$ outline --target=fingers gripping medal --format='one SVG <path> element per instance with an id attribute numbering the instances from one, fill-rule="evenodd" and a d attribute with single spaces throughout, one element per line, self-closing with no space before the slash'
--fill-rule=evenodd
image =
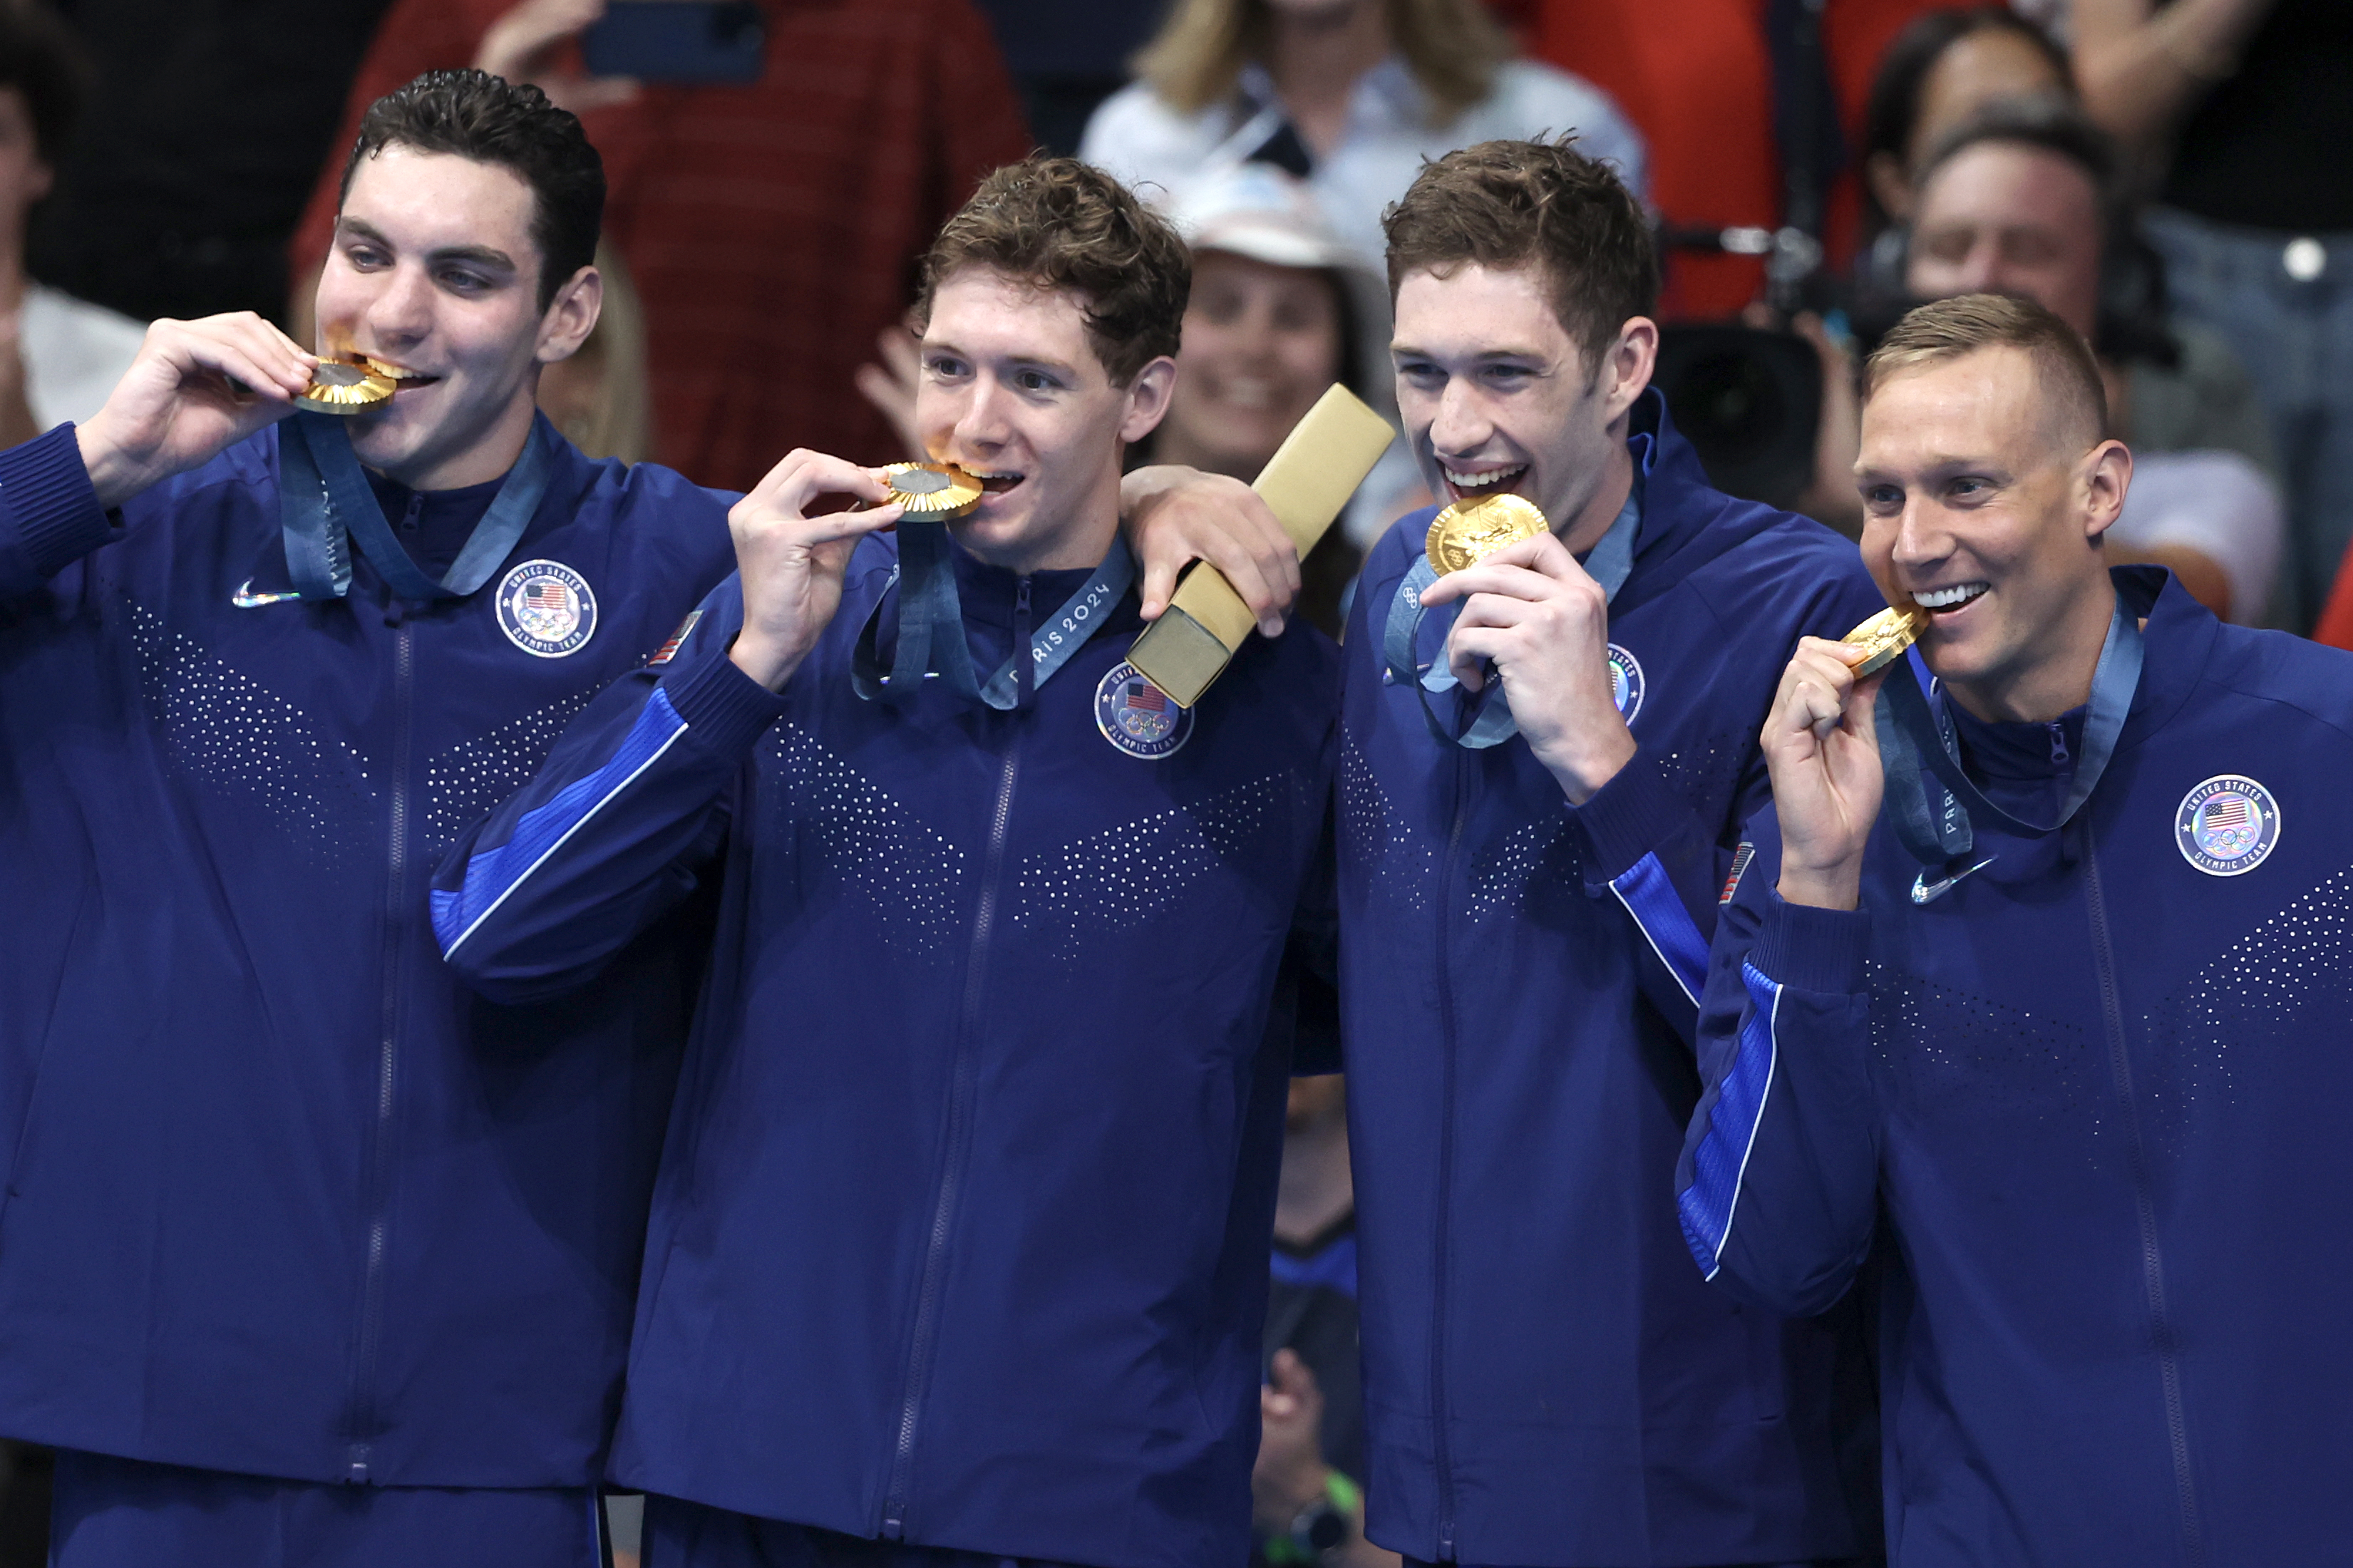
<path id="1" fill-rule="evenodd" d="M 376 410 L 394 397 L 398 380 L 405 378 L 405 373 L 385 374 L 396 370 L 369 360 L 357 363 L 323 359 L 315 369 L 311 384 L 294 399 L 299 407 L 332 415 L 352 416 Z"/>
<path id="2" fill-rule="evenodd" d="M 1926 616 L 1916 610 L 1891 607 L 1867 619 L 1841 639 L 1843 644 L 1862 647 L 1865 654 L 1851 667 L 1857 679 L 1877 673 L 1901 657 L 1925 628 Z"/>
<path id="3" fill-rule="evenodd" d="M 884 478 L 892 493 L 892 500 L 903 507 L 902 517 L 908 521 L 946 521 L 965 517 L 976 508 L 985 492 L 980 480 L 955 465 L 932 463 L 899 463 L 883 468 Z"/>
<path id="4" fill-rule="evenodd" d="M 1432 568 L 1441 575 L 1466 568 L 1487 555 L 1523 540 L 1537 537 L 1548 531 L 1549 525 L 1541 510 L 1520 495 L 1505 492 L 1455 503 L 1440 511 L 1431 522 L 1426 539 L 1426 552 Z"/>

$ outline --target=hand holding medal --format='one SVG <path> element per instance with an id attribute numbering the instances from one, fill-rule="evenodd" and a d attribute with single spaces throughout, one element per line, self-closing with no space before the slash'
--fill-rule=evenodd
<path id="1" fill-rule="evenodd" d="M 1462 601 L 1444 649 L 1447 670 L 1467 691 L 1481 691 L 1493 678 L 1504 683 L 1510 722 L 1557 780 L 1573 805 L 1586 802 L 1632 757 L 1636 746 L 1616 698 L 1609 657 L 1608 594 L 1555 533 L 1539 506 L 1514 493 L 1500 492 L 1459 501 L 1435 516 L 1424 542 L 1430 570 L 1440 575 L 1418 595 L 1422 608 Z"/>
<path id="2" fill-rule="evenodd" d="M 789 455 L 729 512 L 743 595 L 744 622 L 729 657 L 744 673 L 772 689 L 781 689 L 839 608 L 845 570 L 861 537 L 894 527 L 913 510 L 911 503 L 948 494 L 954 486 L 901 490 L 889 480 L 893 470 L 873 470 L 827 455 L 798 449 Z M 861 504 L 850 510 L 811 512 L 822 497 L 847 495 Z M 899 469 L 926 468 L 927 465 L 898 465 Z"/>

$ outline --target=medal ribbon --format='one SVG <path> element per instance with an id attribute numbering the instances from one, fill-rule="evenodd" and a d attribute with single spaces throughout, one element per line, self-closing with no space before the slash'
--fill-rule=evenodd
<path id="1" fill-rule="evenodd" d="M 1440 741 L 1471 749 L 1490 748 L 1518 732 L 1500 680 L 1488 683 L 1485 702 L 1475 719 L 1459 734 L 1451 731 L 1431 705 L 1430 695 L 1455 689 L 1460 684 L 1441 658 L 1434 661 L 1426 674 L 1416 669 L 1415 658 L 1424 611 L 1419 594 L 1437 581 L 1438 570 L 1424 553 L 1400 584 L 1385 627 L 1384 654 L 1392 679 L 1415 686 L 1430 731 Z M 1637 481 L 1602 539 L 1588 553 L 1583 565 L 1605 593 L 1605 602 L 1612 601 L 1630 574 L 1641 518 L 1641 465 L 1638 463 Z M 1448 635 L 1466 599 L 1448 607 Z"/>
<path id="2" fill-rule="evenodd" d="M 426 575 L 396 539 L 338 417 L 302 411 L 280 426 L 281 522 L 288 568 L 300 599 L 344 598 L 352 582 L 352 541 L 368 558 L 396 598 L 417 602 L 461 598 L 479 589 L 519 542 L 545 494 L 553 468 L 554 437 L 544 416 L 536 415 L 521 456 L 446 575 L 438 583 Z"/>
<path id="3" fill-rule="evenodd" d="M 2063 827 L 2089 798 L 2111 759 L 2138 683 L 2145 651 L 2136 607 L 2119 592 L 2115 615 L 2094 671 L 2080 759 L 2059 817 L 2048 826 L 2027 822 L 1991 802 L 1968 776 L 1960 763 L 1953 723 L 1941 700 L 1934 707 L 1909 668 L 1910 653 L 1883 684 L 1875 715 L 1889 805 L 1900 842 L 1925 867 L 1940 868 L 1947 878 L 1974 850 L 1973 822 L 1991 823 L 2018 837 L 2040 837 Z"/>
<path id="4" fill-rule="evenodd" d="M 878 652 L 883 602 L 879 597 L 859 637 L 851 664 L 853 687 L 860 698 L 904 707 L 920 693 L 925 675 L 935 674 L 958 700 L 1008 711 L 1019 702 L 1019 649 L 983 684 L 977 681 L 966 641 L 946 524 L 902 521 L 898 526 L 900 547 L 898 633 L 892 665 L 886 676 Z M 1106 620 L 1135 580 L 1134 560 L 1124 539 L 1117 538 L 1096 572 L 1033 632 L 1029 649 L 1032 689 L 1042 687 Z"/>

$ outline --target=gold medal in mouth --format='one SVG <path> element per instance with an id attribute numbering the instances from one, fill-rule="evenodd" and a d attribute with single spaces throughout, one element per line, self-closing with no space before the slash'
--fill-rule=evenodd
<path id="1" fill-rule="evenodd" d="M 902 517 L 911 520 L 949 521 L 965 516 L 976 508 L 986 492 L 981 480 L 956 465 L 927 462 L 892 464 L 883 469 L 883 476 L 892 493 L 892 499 L 903 506 Z"/>
<path id="2" fill-rule="evenodd" d="M 1868 677 L 1889 666 L 1911 647 L 1925 628 L 1928 616 L 1919 610 L 1891 606 L 1863 622 L 1840 640 L 1844 644 L 1864 648 L 1864 655 L 1851 667 L 1857 679 Z"/>
<path id="3" fill-rule="evenodd" d="M 1549 531 L 1549 523 L 1538 507 L 1516 493 L 1502 492 L 1454 503 L 1440 510 L 1431 522 L 1426 539 L 1426 553 L 1433 568 L 1442 574 L 1466 568 L 1485 556 L 1523 540 L 1539 536 Z"/>
<path id="4" fill-rule="evenodd" d="M 294 400 L 299 407 L 343 416 L 372 411 L 389 401 L 396 390 L 395 379 L 377 374 L 371 362 L 357 364 L 323 359 L 315 370 L 311 384 Z"/>

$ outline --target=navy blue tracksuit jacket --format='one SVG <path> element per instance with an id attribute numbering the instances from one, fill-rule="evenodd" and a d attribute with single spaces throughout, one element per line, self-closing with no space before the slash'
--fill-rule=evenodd
<path id="1" fill-rule="evenodd" d="M 1694 1255 L 1732 1292 L 1769 1310 L 1817 1311 L 1856 1279 L 1883 1225 L 1895 1239 L 1882 1296 L 1886 1510 L 1892 1562 L 1903 1568 L 2253 1568 L 2353 1562 L 2341 1499 L 2353 1454 L 2353 1211 L 2343 1173 L 2343 1111 L 2353 1092 L 2353 657 L 2282 635 L 2223 626 L 2154 568 L 2115 572 L 2129 605 L 2147 611 L 2143 672 L 2112 762 L 2066 828 L 2022 837 L 1975 824 L 1978 870 L 1925 905 L 1910 897 L 1918 868 L 1883 818 L 1869 845 L 1859 910 L 1789 907 L 1777 897 L 1778 842 L 1770 815 L 1757 823 L 1756 857 L 1720 924 L 1702 1026 L 1709 1092 L 1692 1125 L 1681 1198 Z M 1961 725 L 1966 765 L 1996 803 L 2032 822 L 2054 820 L 2080 745 L 2079 719 L 2054 725 Z"/>
<path id="2" fill-rule="evenodd" d="M 1400 580 L 1421 550 L 1429 512 L 1404 519 L 1367 560 L 1347 636 L 1339 869 L 1343 1001 L 1358 1202 L 1371 1538 L 1411 1556 L 1471 1563 L 1659 1565 L 1770 1562 L 1854 1552 L 1859 1538 L 1831 1445 L 1831 1331 L 1734 1306 L 1693 1274 L 1675 1224 L 1671 1174 L 1698 1087 L 1690 1041 L 1717 900 L 1744 821 L 1766 794 L 1756 734 L 1798 636 L 1841 634 L 1883 605 L 1852 545 L 1815 523 L 1712 491 L 1655 392 L 1636 406 L 1643 499 L 1634 565 L 1610 607 L 1612 661 L 1639 755 L 1579 809 L 1519 738 L 1477 752 L 1435 740 L 1409 686 L 1384 679 L 1381 634 Z M 1424 624 L 1417 661 L 1440 659 L 1446 622 L 1434 613 Z"/>
<path id="3" fill-rule="evenodd" d="M 1053 678 L 1008 712 L 961 705 L 935 681 L 904 711 L 854 695 L 850 653 L 871 608 L 895 604 L 895 541 L 871 538 L 852 557 L 840 611 L 780 697 L 745 679 L 725 657 L 743 611 L 733 579 L 713 595 L 675 659 L 620 683 L 574 723 L 539 775 L 451 856 L 436 886 L 437 922 L 451 963 L 494 995 L 528 999 L 578 983 L 699 879 L 721 882 L 720 930 L 659 1181 L 615 1475 L 702 1504 L 869 1537 L 1121 1568 L 1190 1568 L 1246 1559 L 1269 1245 L 1289 1053 L 1266 1040 L 1270 998 L 1326 824 L 1338 668 L 1330 642 L 1306 627 L 1250 645 L 1192 714 L 1177 718 L 1123 662 L 1138 626 L 1131 596 Z M 962 601 L 978 668 L 993 670 L 1088 574 L 1015 576 L 957 553 Z"/>
<path id="4" fill-rule="evenodd" d="M 733 561 L 722 499 L 655 467 L 592 463 L 559 438 L 547 494 L 512 558 L 471 597 L 431 606 L 394 602 L 363 556 L 347 601 L 288 600 L 273 430 L 138 497 L 110 524 L 66 427 L 0 456 L 0 1433 L 79 1449 L 280 1478 L 469 1488 L 581 1487 L 596 1480 L 614 1415 L 652 1171 L 692 994 L 683 954 L 659 932 L 616 964 L 599 997 L 510 1009 L 475 999 L 441 965 L 427 920 L 429 870 L 461 826 L 528 776 L 566 721 L 621 671 L 640 664 Z M 448 498 L 418 497 L 393 520 L 431 535 Z"/>

